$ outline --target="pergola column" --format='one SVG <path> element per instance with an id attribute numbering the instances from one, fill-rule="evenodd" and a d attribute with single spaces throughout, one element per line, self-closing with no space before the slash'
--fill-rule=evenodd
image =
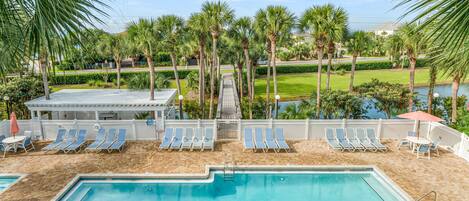
<path id="1" fill-rule="evenodd" d="M 97 111 L 95 111 L 95 116 L 97 122 L 99 119 L 99 112 Z"/>

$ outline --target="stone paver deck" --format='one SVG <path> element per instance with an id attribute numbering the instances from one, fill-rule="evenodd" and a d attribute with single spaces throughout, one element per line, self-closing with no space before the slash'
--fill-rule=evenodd
<path id="1" fill-rule="evenodd" d="M 237 164 L 244 165 L 375 165 L 403 189 L 415 198 L 432 190 L 438 191 L 438 201 L 469 201 L 469 163 L 450 153 L 442 151 L 441 156 L 430 159 L 418 159 L 407 150 L 395 150 L 396 141 L 385 141 L 386 145 L 390 147 L 392 151 L 385 153 L 346 153 L 328 150 L 325 142 L 315 141 L 297 141 L 288 143 L 295 149 L 292 153 L 262 153 L 242 152 L 242 142 L 229 142 L 217 143 L 215 152 L 157 151 L 156 148 L 158 144 L 154 142 L 131 142 L 123 153 L 93 153 L 63 154 L 45 153 L 41 151 L 11 155 L 4 159 L 0 159 L 0 173 L 23 173 L 28 174 L 25 178 L 0 195 L 0 200 L 29 200 L 34 201 L 51 200 L 76 174 L 83 173 L 203 173 L 206 165 L 222 165 L 227 155 L 234 158 Z M 44 145 L 38 144 L 38 149 Z"/>

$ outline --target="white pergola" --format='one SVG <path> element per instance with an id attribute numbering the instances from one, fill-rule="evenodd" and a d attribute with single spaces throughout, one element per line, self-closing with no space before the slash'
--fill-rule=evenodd
<path id="1" fill-rule="evenodd" d="M 57 92 L 50 94 L 50 99 L 46 100 L 44 96 L 27 102 L 25 104 L 31 112 L 31 116 L 40 119 L 42 111 L 61 112 L 94 112 L 97 120 L 99 120 L 99 112 L 136 112 L 155 111 L 155 119 L 158 117 L 157 114 L 161 115 L 159 118 L 164 118 L 165 112 L 172 106 L 176 93 L 176 89 L 167 89 L 155 91 L 155 99 L 150 101 L 150 94 L 148 90 L 144 90 L 110 89 L 64 89 Z"/>

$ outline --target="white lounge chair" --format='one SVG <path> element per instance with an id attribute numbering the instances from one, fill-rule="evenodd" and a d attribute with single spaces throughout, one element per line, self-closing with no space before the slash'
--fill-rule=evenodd
<path id="1" fill-rule="evenodd" d="M 375 134 L 375 130 L 373 128 L 369 128 L 365 131 L 367 131 L 367 136 L 371 144 L 373 144 L 378 150 L 382 151 L 386 151 L 388 148 L 382 144 L 378 138 L 377 138 Z"/>
<path id="2" fill-rule="evenodd" d="M 166 128 L 165 131 L 162 141 L 162 142 L 159 147 L 160 150 L 167 149 L 169 149 L 173 138 L 173 128 Z"/>
<path id="3" fill-rule="evenodd" d="M 209 127 L 207 128 L 205 128 L 205 134 L 203 140 L 203 144 L 202 151 L 204 151 L 206 149 L 211 149 L 209 150 L 214 151 L 214 141 L 213 128 Z"/>
<path id="4" fill-rule="evenodd" d="M 192 139 L 192 144 L 191 151 L 196 150 L 202 150 L 203 146 L 203 140 L 201 128 L 194 128 L 194 137 Z"/>
<path id="5" fill-rule="evenodd" d="M 278 146 L 278 145 L 274 139 L 272 129 L 270 128 L 266 128 L 265 131 L 266 131 L 265 136 L 265 143 L 267 146 L 268 150 L 275 150 L 273 151 L 278 152 L 279 147 Z"/>
<path id="6" fill-rule="evenodd" d="M 182 144 L 183 132 L 183 128 L 176 128 L 175 131 L 175 136 L 173 138 L 170 148 L 172 150 L 179 150 L 181 148 Z"/>
<path id="7" fill-rule="evenodd" d="M 365 129 L 363 128 L 357 128 L 356 131 L 356 137 L 359 141 L 365 148 L 365 150 L 369 150 L 375 152 L 377 151 L 377 148 L 370 142 L 366 136 Z"/>
<path id="8" fill-rule="evenodd" d="M 357 150 L 365 151 L 365 148 L 356 137 L 355 129 L 353 128 L 348 128 L 346 129 L 347 135 L 346 137 L 350 144 Z"/>
<path id="9" fill-rule="evenodd" d="M 275 131 L 275 139 L 277 144 L 279 148 L 279 151 L 283 149 L 284 150 L 287 152 L 291 151 L 289 146 L 286 142 L 285 138 L 283 134 L 283 129 L 281 128 L 276 128 Z"/>
<path id="10" fill-rule="evenodd" d="M 354 151 L 355 151 L 355 147 L 350 143 L 349 142 L 346 138 L 345 134 L 345 130 L 342 128 L 336 128 L 336 136 L 339 143 L 342 146 L 343 150 Z"/>
<path id="11" fill-rule="evenodd" d="M 334 134 L 334 130 L 331 128 L 326 128 L 325 131 L 326 142 L 328 143 L 329 147 L 335 150 L 342 150 L 343 152 L 343 147 L 341 146 L 337 140 L 337 139 Z"/>
<path id="12" fill-rule="evenodd" d="M 267 149 L 267 145 L 265 144 L 263 139 L 262 128 L 255 128 L 255 137 L 254 139 L 256 150 L 260 150 L 259 149 L 265 152 Z"/>
<path id="13" fill-rule="evenodd" d="M 244 128 L 244 135 L 243 140 L 244 150 L 255 150 L 255 146 L 253 142 L 252 128 Z"/>
<path id="14" fill-rule="evenodd" d="M 193 133 L 194 132 L 193 128 L 186 128 L 185 135 L 183 136 L 182 143 L 180 150 L 189 149 L 187 150 L 191 149 L 192 144 L 194 136 Z"/>

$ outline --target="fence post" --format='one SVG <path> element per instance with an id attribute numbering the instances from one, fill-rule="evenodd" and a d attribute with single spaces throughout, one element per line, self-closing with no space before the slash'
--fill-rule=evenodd
<path id="1" fill-rule="evenodd" d="M 242 126 L 242 119 L 238 119 L 238 140 L 241 140 Z"/>
<path id="2" fill-rule="evenodd" d="M 346 128 L 346 123 L 347 123 L 345 118 L 343 119 L 342 120 L 342 128 L 346 129 L 344 128 Z"/>
<path id="3" fill-rule="evenodd" d="M 215 140 L 219 139 L 218 138 L 218 132 L 217 125 L 217 121 L 216 117 L 213 121 L 213 129 L 215 133 Z"/>
<path id="4" fill-rule="evenodd" d="M 382 121 L 381 117 L 378 121 L 377 130 L 377 136 L 378 134 L 377 138 L 380 139 L 381 139 L 382 133 Z"/>
<path id="5" fill-rule="evenodd" d="M 305 121 L 305 139 L 308 140 L 309 140 L 309 118 L 306 118 Z"/>
<path id="6" fill-rule="evenodd" d="M 273 129 L 273 122 L 274 122 L 273 118 L 270 118 L 270 122 L 268 123 L 270 123 L 269 127 Z"/>
<path id="7" fill-rule="evenodd" d="M 132 129 L 134 134 L 135 140 L 138 140 L 137 132 L 135 123 L 135 119 L 132 119 Z M 155 125 L 156 127 L 156 122 Z M 155 140 L 157 140 L 156 138 Z"/>
<path id="8" fill-rule="evenodd" d="M 463 156 L 465 144 L 465 134 L 463 133 L 461 133 L 461 140 L 458 151 L 457 155 L 461 157 Z"/>

